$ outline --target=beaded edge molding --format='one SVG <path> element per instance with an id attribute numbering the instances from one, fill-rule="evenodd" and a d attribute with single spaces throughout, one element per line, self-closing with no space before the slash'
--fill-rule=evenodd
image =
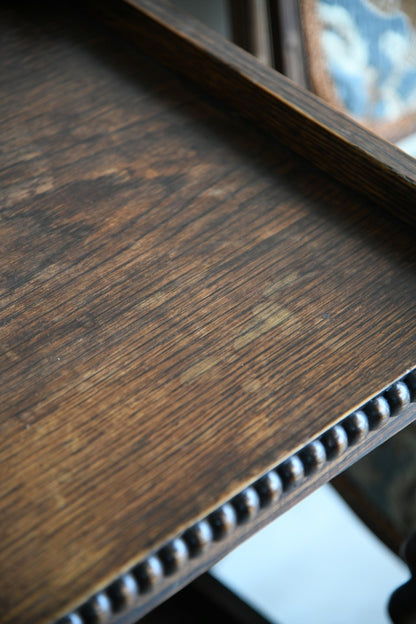
<path id="1" fill-rule="evenodd" d="M 411 403 L 416 401 L 416 369 L 413 369 L 322 434 L 299 451 L 261 477 L 234 497 L 165 545 L 156 552 L 134 566 L 75 610 L 58 620 L 54 624 L 111 624 L 116 617 L 123 617 L 149 598 L 149 594 L 164 580 L 170 579 L 183 570 L 187 562 L 204 554 L 214 542 L 222 541 L 242 525 L 246 528 L 265 509 L 282 502 L 286 494 L 304 482 L 307 477 L 320 471 L 333 459 L 338 459 L 351 447 L 363 442 L 369 433 L 382 427 L 392 417 L 396 417 Z"/>

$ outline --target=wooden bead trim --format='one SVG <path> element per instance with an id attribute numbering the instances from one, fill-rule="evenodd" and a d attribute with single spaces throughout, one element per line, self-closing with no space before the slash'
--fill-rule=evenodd
<path id="1" fill-rule="evenodd" d="M 213 544 L 223 540 L 235 532 L 253 522 L 264 509 L 274 507 L 276 517 L 286 494 L 296 488 L 313 474 L 325 469 L 326 464 L 345 453 L 351 446 L 360 445 L 371 432 L 384 426 L 390 418 L 400 415 L 409 404 L 416 401 L 416 368 L 388 387 L 295 454 L 264 475 L 229 501 L 219 507 L 207 517 L 194 525 L 118 578 L 74 611 L 54 624 L 111 624 L 134 608 L 139 607 L 142 600 L 146 600 L 149 593 L 168 577 L 174 582 L 175 575 L 179 574 L 190 559 L 202 557 Z"/>

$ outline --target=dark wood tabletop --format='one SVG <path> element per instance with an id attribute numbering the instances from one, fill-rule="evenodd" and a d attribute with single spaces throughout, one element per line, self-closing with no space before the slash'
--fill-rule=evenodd
<path id="1" fill-rule="evenodd" d="M 321 170 L 190 81 L 145 55 L 82 8 L 71 5 L 5 3 L 1 8 L 0 187 L 0 375 L 1 385 L 0 454 L 0 614 L 4 624 L 48 623 L 68 613 L 67 623 L 130 622 L 206 569 L 241 540 L 414 419 L 415 377 L 409 372 L 415 364 L 416 300 L 416 256 L 413 230 L 378 204 Z"/>

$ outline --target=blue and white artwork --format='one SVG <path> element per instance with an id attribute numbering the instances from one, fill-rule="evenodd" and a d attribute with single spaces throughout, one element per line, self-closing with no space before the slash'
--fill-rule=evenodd
<path id="1" fill-rule="evenodd" d="M 400 10 L 400 2 L 396 0 L 319 0 L 318 6 L 320 19 L 322 23 L 322 44 L 329 71 L 333 81 L 337 95 L 347 110 L 354 116 L 382 122 L 387 121 L 394 121 L 405 115 L 416 111 L 416 29 L 406 13 Z"/>

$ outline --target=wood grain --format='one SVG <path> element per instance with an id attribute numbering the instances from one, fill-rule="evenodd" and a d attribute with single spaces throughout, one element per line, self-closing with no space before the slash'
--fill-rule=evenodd
<path id="1" fill-rule="evenodd" d="M 415 194 L 416 190 L 416 165 L 414 159 L 341 113 L 270 68 L 265 66 L 255 58 L 172 6 L 168 2 L 147 0 L 104 0 L 94 3 L 95 12 L 106 17 L 113 28 L 117 28 L 136 45 L 170 67 L 176 69 L 212 94 L 231 105 L 233 109 L 255 122 L 280 142 L 286 145 L 341 182 L 357 190 L 409 223 L 416 224 Z"/>
<path id="2" fill-rule="evenodd" d="M 15 3 L 1 8 L 1 58 L 3 63 L 0 137 L 1 155 L 1 256 L 0 377 L 2 393 L 0 436 L 0 612 L 4 623 L 48 622 L 85 599 L 112 578 L 207 513 L 309 441 L 414 364 L 416 261 L 413 232 L 237 117 L 174 74 L 129 48 L 71 5 L 23 6 Z"/>

